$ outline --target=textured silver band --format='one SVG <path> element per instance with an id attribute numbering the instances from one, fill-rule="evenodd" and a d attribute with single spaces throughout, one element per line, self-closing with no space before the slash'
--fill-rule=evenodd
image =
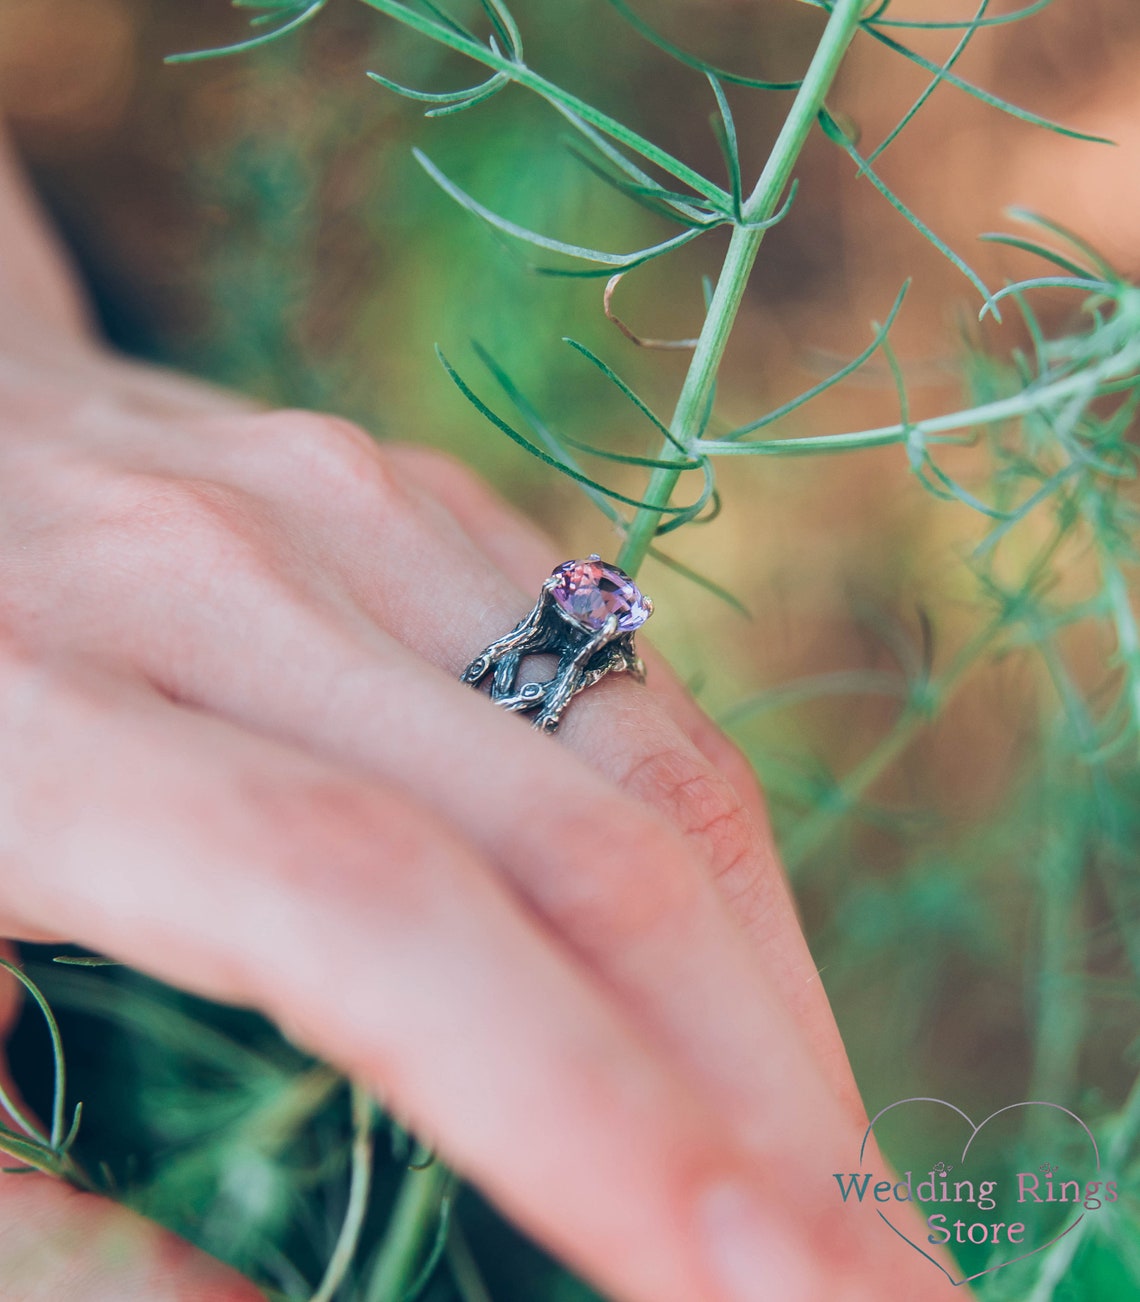
<path id="1" fill-rule="evenodd" d="M 557 730 L 566 709 L 576 694 L 613 672 L 628 673 L 641 683 L 645 676 L 644 665 L 636 653 L 632 632 L 622 631 L 618 614 L 611 614 L 599 628 L 589 628 L 564 610 L 552 596 L 559 582 L 557 569 L 544 583 L 535 607 L 510 633 L 487 646 L 464 670 L 460 680 L 477 688 L 491 675 L 490 698 L 507 711 L 533 712 L 533 727 L 550 734 Z M 517 683 L 522 661 L 530 655 L 553 655 L 559 662 L 551 679 Z"/>

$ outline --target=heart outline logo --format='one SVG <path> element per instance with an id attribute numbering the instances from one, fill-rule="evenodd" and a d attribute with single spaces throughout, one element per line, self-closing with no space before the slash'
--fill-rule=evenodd
<path id="1" fill-rule="evenodd" d="M 1046 1107 L 1060 1112 L 1077 1122 L 1089 1140 L 1095 1158 L 1095 1172 L 1099 1174 L 1101 1167 L 1099 1149 L 1095 1137 L 1085 1122 L 1070 1110 L 1058 1104 L 1042 1100 L 1027 1100 L 1007 1105 L 994 1111 L 977 1124 L 963 1110 L 943 1099 L 923 1096 L 895 1101 L 881 1109 L 869 1122 L 860 1147 L 858 1166 L 862 1169 L 867 1144 L 878 1121 L 895 1108 L 912 1103 L 933 1103 L 948 1108 L 962 1118 L 972 1130 L 965 1144 L 959 1162 L 964 1162 L 972 1144 L 984 1127 L 995 1118 L 1015 1109 L 1026 1107 Z M 1047 1241 L 1025 1252 L 958 1280 L 934 1257 L 923 1249 L 901 1230 L 880 1210 L 876 1208 L 876 1214 L 894 1233 L 939 1270 L 954 1287 L 958 1287 L 1039 1253 L 1054 1244 L 1074 1230 L 1088 1213 L 1084 1210 L 1062 1231 Z"/>

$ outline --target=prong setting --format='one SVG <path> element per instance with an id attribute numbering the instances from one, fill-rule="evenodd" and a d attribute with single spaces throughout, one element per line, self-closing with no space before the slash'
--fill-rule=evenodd
<path id="1" fill-rule="evenodd" d="M 544 581 L 534 609 L 508 634 L 490 645 L 465 668 L 460 680 L 478 688 L 492 674 L 490 694 L 494 702 L 510 712 L 534 712 L 532 722 L 537 730 L 553 733 L 574 696 L 612 671 L 628 673 L 638 681 L 644 681 L 644 667 L 633 645 L 633 631 L 652 614 L 652 602 L 640 592 L 630 577 L 593 554 L 585 561 L 565 562 Z M 551 679 L 516 683 L 523 660 L 531 655 L 555 655 L 559 661 Z"/>

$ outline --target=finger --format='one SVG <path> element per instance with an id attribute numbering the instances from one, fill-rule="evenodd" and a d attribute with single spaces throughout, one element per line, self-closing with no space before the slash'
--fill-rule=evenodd
<path id="1" fill-rule="evenodd" d="M 690 742 L 730 784 L 753 825 L 752 872 L 722 868 L 723 888 L 741 920 L 754 927 L 775 910 L 781 924 L 787 920 L 791 899 L 775 853 L 765 808 L 754 773 L 740 752 L 697 705 L 664 658 L 649 644 L 639 648 L 649 668 L 648 687 Z M 385 445 L 384 454 L 423 488 L 425 509 L 445 509 L 462 528 L 471 542 L 507 576 L 522 596 L 562 560 L 551 540 L 453 459 L 414 445 Z M 667 795 L 658 805 L 674 813 L 677 804 Z"/>
<path id="2" fill-rule="evenodd" d="M 705 766 L 667 730 L 647 728 L 637 690 L 610 679 L 591 689 L 592 701 L 578 701 L 563 727 L 568 740 L 596 764 L 614 773 L 611 757 L 632 753 L 634 759 L 614 774 L 625 788 L 646 800 L 702 842 L 717 882 L 735 917 L 761 945 L 773 984 L 803 1019 L 826 1075 L 857 1117 L 863 1108 L 816 966 L 804 939 L 793 898 L 775 848 L 758 784 L 745 758 L 694 702 L 663 658 L 647 645 L 640 649 L 650 668 L 649 685 L 681 732 L 709 764 Z M 523 592 L 533 590 L 561 559 L 550 540 L 453 459 L 413 445 L 386 445 L 384 454 L 422 487 L 425 510 L 447 511 L 477 547 Z M 630 710 L 628 747 L 597 726 L 596 717 L 603 714 L 612 727 Z"/>
<path id="3" fill-rule="evenodd" d="M 533 586 L 536 575 L 547 575 L 564 559 L 551 539 L 457 461 L 427 448 L 410 444 L 384 444 L 384 455 L 420 484 L 427 500 L 447 510 L 477 547 L 524 593 Z M 696 704 L 670 666 L 650 643 L 640 649 L 650 671 L 648 684 L 689 739 L 731 783 L 763 831 L 767 832 L 767 818 L 756 777 L 742 754 Z"/>
<path id="4" fill-rule="evenodd" d="M 541 933 L 481 862 L 424 809 L 353 775 L 107 680 L 52 680 L 9 661 L 0 673 L 0 770 L 16 801 L 5 858 L 23 867 L 6 882 L 9 907 L 32 925 L 60 925 L 79 941 L 201 994 L 258 1005 L 387 1099 L 524 1226 L 616 1295 L 634 1302 L 740 1302 L 768 1295 L 775 1268 L 780 1297 L 824 1297 L 812 1251 L 824 1253 L 836 1280 L 851 1282 L 865 1270 L 864 1250 L 841 1219 L 813 1193 L 789 1211 L 820 1227 L 818 1241 L 806 1245 L 781 1210 L 784 1163 L 803 1158 L 788 1135 L 801 1107 L 812 1107 L 812 1143 L 827 1169 L 852 1136 L 822 1091 L 813 1098 L 810 1068 L 781 1055 L 797 1084 L 797 1099 L 768 1137 L 763 1163 L 749 1157 L 722 1123 Z M 730 1282 L 741 1258 L 757 1261 L 755 1280 Z"/>
<path id="5" fill-rule="evenodd" d="M 124 1209 L 40 1174 L 0 1172 L 0 1295 L 8 1302 L 254 1302 L 262 1296 L 250 1283 L 182 1241 Z M 0 972 L 0 1040 L 8 1038 L 21 1006 L 21 987 L 13 977 Z M 25 1115 L 30 1115 L 12 1082 L 5 1057 L 0 1054 L 0 1081 L 6 1094 Z M 0 1119 L 19 1130 L 21 1124 L 0 1106 Z M 11 961 L 16 958 L 11 946 L 0 941 L 0 955 Z M 0 1159 L 0 1165 L 19 1166 L 15 1159 Z"/>
<path id="6" fill-rule="evenodd" d="M 686 1054 L 695 1071 L 724 1091 L 725 1104 L 743 1127 L 769 1127 L 771 1102 L 789 1088 L 784 1054 L 803 1031 L 837 1077 L 845 1064 L 832 1021 L 814 986 L 795 976 L 797 962 L 813 974 L 794 921 L 771 909 L 765 962 L 782 985 L 775 991 L 687 849 L 638 805 L 614 792 L 614 782 L 666 808 L 728 870 L 747 870 L 759 836 L 738 800 L 645 693 L 621 683 L 600 684 L 576 704 L 569 737 L 610 780 L 605 782 L 564 748 L 549 744 L 379 631 L 380 620 L 452 668 L 517 618 L 518 594 L 497 568 L 480 560 L 452 522 L 451 534 L 425 523 L 422 504 L 385 471 L 372 444 L 313 418 L 294 414 L 250 422 L 230 438 L 230 475 L 277 476 L 280 498 L 268 501 L 198 480 L 134 479 L 113 483 L 101 531 L 71 549 L 80 558 L 59 590 L 24 592 L 20 601 L 47 603 L 41 622 L 85 649 L 128 661 L 171 695 L 399 784 L 464 831 L 653 1028 Z M 249 425 L 277 439 L 276 458 L 267 470 L 263 451 L 247 465 Z M 784 1001 L 791 1001 L 799 1030 L 778 1036 Z M 293 534 L 305 540 L 304 552 L 281 547 Z M 302 455 L 307 459 L 301 484 L 290 484 Z"/>
<path id="7" fill-rule="evenodd" d="M 3 122 L 0 118 L 0 228 L 5 232 L 0 248 L 0 291 L 6 301 L 20 307 L 0 316 L 0 329 L 10 322 L 19 328 L 11 333 L 20 339 L 34 333 L 46 339 L 88 334 L 92 317 L 81 295 L 64 252 L 41 209 L 25 176 L 20 172 Z"/>
<path id="8" fill-rule="evenodd" d="M 166 1231 L 123 1208 L 39 1174 L 0 1174 L 0 1295 L 8 1302 L 256 1302 L 264 1296 L 249 1282 Z"/>

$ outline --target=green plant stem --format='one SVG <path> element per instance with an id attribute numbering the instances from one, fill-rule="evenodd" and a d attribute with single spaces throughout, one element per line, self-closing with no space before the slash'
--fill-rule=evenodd
<path id="1" fill-rule="evenodd" d="M 1032 1292 L 1027 1295 L 1026 1302 L 1051 1302 L 1059 1285 L 1065 1277 L 1079 1249 L 1095 1223 L 1095 1218 L 1086 1216 L 1047 1253 L 1042 1254 L 1042 1263 Z M 1106 1159 L 1103 1169 L 1104 1176 L 1120 1178 L 1124 1174 L 1126 1160 L 1140 1130 L 1140 1077 L 1137 1077 L 1118 1117 L 1107 1146 Z"/>
<path id="2" fill-rule="evenodd" d="M 1097 535 L 1094 525 L 1094 533 L 1098 542 L 1098 559 L 1117 637 L 1119 659 L 1125 671 L 1127 696 L 1134 728 L 1140 745 L 1140 634 L 1127 583 L 1116 557 Z"/>
<path id="3" fill-rule="evenodd" d="M 736 225 L 670 425 L 674 440 L 664 442 L 661 459 L 678 463 L 692 456 L 691 447 L 698 441 L 721 363 L 765 231 L 751 226 L 772 217 L 846 52 L 858 28 L 864 0 L 837 0 L 815 53 L 755 188 L 742 207 L 743 224 Z M 650 549 L 665 507 L 670 504 L 681 470 L 679 466 L 658 469 L 652 474 L 644 497 L 647 504 L 637 511 L 627 532 L 617 563 L 630 574 L 636 574 Z"/>
<path id="4" fill-rule="evenodd" d="M 1034 998 L 1036 1028 L 1029 1098 L 1072 1104 L 1076 1087 L 1078 1062 L 1084 1035 L 1085 1007 L 1079 974 L 1083 969 L 1086 926 L 1080 893 L 1082 858 L 1090 836 L 1084 807 L 1077 817 L 1058 801 L 1045 823 L 1045 834 L 1031 875 L 1039 896 L 1038 957 Z M 1039 1145 L 1033 1141 L 1033 1122 L 1042 1120 L 1041 1112 L 1029 1112 L 1029 1151 L 1039 1152 Z M 1051 780 L 1063 783 L 1063 774 L 1054 773 Z M 1039 1132 L 1043 1143 L 1046 1131 Z"/>
<path id="5" fill-rule="evenodd" d="M 453 1281 L 464 1302 L 494 1302 L 483 1280 L 466 1236 L 457 1220 L 452 1220 L 447 1243 L 447 1257 Z"/>
<path id="6" fill-rule="evenodd" d="M 841 434 L 770 440 L 708 440 L 706 446 L 708 455 L 787 455 L 841 452 L 900 443 L 916 435 L 935 437 L 987 425 L 1000 424 L 1050 410 L 1077 394 L 1125 379 L 1132 381 L 1140 364 L 1140 345 L 1133 344 L 1115 353 L 1091 369 L 1032 386 L 1014 395 L 972 408 L 967 408 L 927 419 Z"/>
<path id="7" fill-rule="evenodd" d="M 790 874 L 827 839 L 836 823 L 863 795 L 926 726 L 943 711 L 976 662 L 1009 626 L 1009 614 L 1003 611 L 964 644 L 941 675 L 926 680 L 912 696 L 893 729 L 850 771 L 811 815 L 803 820 L 781 846 L 783 860 Z M 1033 558 L 1026 572 L 1023 591 L 1030 591 L 1044 573 L 1065 538 L 1065 530 L 1059 527 Z"/>
<path id="8" fill-rule="evenodd" d="M 353 1135 L 349 1197 L 342 1226 L 322 1279 L 310 1302 L 331 1302 L 348 1273 L 358 1246 L 366 1212 L 371 1181 L 373 1109 L 371 1097 L 354 1083 L 351 1087 Z"/>
<path id="9" fill-rule="evenodd" d="M 964 646 L 943 674 L 925 684 L 921 698 L 907 705 L 894 727 L 845 777 L 812 815 L 802 821 L 781 847 L 784 862 L 789 872 L 793 871 L 826 840 L 836 821 L 858 801 L 891 764 L 946 705 L 965 678 L 967 671 L 1006 626 L 1004 618 L 999 617 L 984 628 Z"/>
<path id="10" fill-rule="evenodd" d="M 366 1296 L 369 1302 L 403 1302 L 424 1264 L 437 1230 L 443 1202 L 454 1185 L 455 1176 L 438 1160 L 421 1169 L 410 1168 L 404 1176 L 370 1280 Z"/>

